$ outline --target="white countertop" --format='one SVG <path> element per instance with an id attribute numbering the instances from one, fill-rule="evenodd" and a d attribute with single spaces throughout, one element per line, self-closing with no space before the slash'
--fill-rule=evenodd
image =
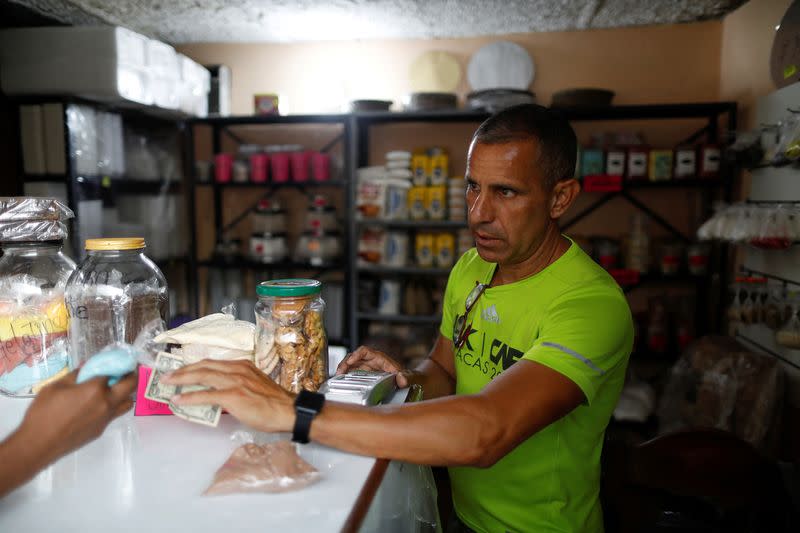
<path id="1" fill-rule="evenodd" d="M 247 429 L 229 415 L 223 415 L 216 429 L 190 423 L 173 416 L 134 417 L 132 411 L 111 424 L 99 439 L 58 461 L 29 482 L 0 500 L 0 532 L 121 532 L 152 533 L 157 531 L 220 532 L 310 531 L 317 532 L 340 531 L 375 461 L 314 444 L 298 446 L 300 455 L 322 473 L 321 481 L 300 491 L 278 494 L 261 494 L 202 496 L 217 470 L 239 444 L 230 438 L 234 432 Z M 0 397 L 0 440 L 16 429 L 31 400 Z M 404 402 L 407 389 L 395 394 L 392 403 Z"/>

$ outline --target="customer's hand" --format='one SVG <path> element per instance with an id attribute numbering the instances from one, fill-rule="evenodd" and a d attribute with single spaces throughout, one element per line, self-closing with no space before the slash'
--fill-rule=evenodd
<path id="1" fill-rule="evenodd" d="M 239 420 L 252 428 L 266 432 L 291 430 L 294 424 L 294 397 L 277 384 L 254 365 L 252 361 L 227 361 L 203 360 L 197 363 L 184 367 L 163 378 L 162 382 L 175 385 L 200 385 L 211 387 L 212 390 L 186 393 L 173 397 L 172 401 L 179 405 L 193 405 L 204 404 L 219 405 Z"/>
<path id="2" fill-rule="evenodd" d="M 364 346 L 360 346 L 346 357 L 338 366 L 336 370 L 337 375 L 347 373 L 354 370 L 363 370 L 395 373 L 397 386 L 403 389 L 409 385 L 407 371 L 396 361 L 388 355 L 383 352 Z"/>
<path id="3" fill-rule="evenodd" d="M 107 387 L 107 377 L 98 377 L 81 384 L 76 384 L 77 370 L 45 387 L 38 394 L 28 409 L 17 432 L 36 451 L 43 466 L 99 437 L 112 420 L 128 411 L 132 407 L 133 403 L 130 397 L 137 384 L 137 376 L 131 373 L 112 387 Z"/>

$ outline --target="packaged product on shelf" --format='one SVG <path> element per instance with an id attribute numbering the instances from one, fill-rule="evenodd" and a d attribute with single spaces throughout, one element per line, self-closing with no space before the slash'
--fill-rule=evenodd
<path id="1" fill-rule="evenodd" d="M 268 181 L 269 171 L 269 156 L 264 153 L 253 153 L 250 157 L 250 178 L 253 183 L 264 183 Z"/>
<path id="2" fill-rule="evenodd" d="M 649 163 L 648 176 L 651 181 L 663 181 L 672 179 L 673 154 L 671 150 L 651 150 L 649 154 Z"/>
<path id="3" fill-rule="evenodd" d="M 409 236 L 407 232 L 397 231 L 390 231 L 386 233 L 386 241 L 385 252 L 381 263 L 386 266 L 402 267 L 407 265 L 409 250 L 408 252 Z"/>
<path id="4" fill-rule="evenodd" d="M 649 149 L 643 146 L 633 146 L 628 149 L 627 168 L 627 179 L 646 179 L 648 175 L 648 159 Z"/>
<path id="5" fill-rule="evenodd" d="M 435 265 L 440 268 L 448 268 L 453 266 L 455 259 L 455 239 L 452 233 L 440 233 L 435 236 L 433 253 Z"/>
<path id="6" fill-rule="evenodd" d="M 381 175 L 377 176 L 373 170 L 369 174 L 363 169 L 359 169 L 359 178 L 356 201 L 356 207 L 359 213 L 362 218 L 382 218 L 384 213 L 385 197 L 386 188 Z M 384 169 L 380 166 L 380 173 Z M 364 176 L 369 177 L 362 177 L 362 171 Z"/>
<path id="7" fill-rule="evenodd" d="M 339 227 L 335 208 L 324 195 L 315 195 L 312 199 L 309 206 L 306 210 L 304 228 L 308 231 L 321 231 L 330 232 L 337 231 Z"/>
<path id="8" fill-rule="evenodd" d="M 49 380 L 66 373 L 69 367 L 68 346 L 68 330 L 69 320 L 64 301 L 64 292 L 67 281 L 75 268 L 75 263 L 61 253 L 63 240 L 67 237 L 65 222 L 73 213 L 58 200 L 45 198 L 0 198 L 0 243 L 3 253 L 0 263 L 0 393 L 13 396 L 31 396 Z"/>
<path id="9" fill-rule="evenodd" d="M 292 181 L 300 183 L 307 182 L 310 177 L 310 162 L 311 152 L 304 150 L 301 150 L 290 153 L 290 164 Z"/>
<path id="10" fill-rule="evenodd" d="M 683 256 L 683 248 L 681 244 L 677 243 L 665 243 L 660 248 L 660 258 L 659 262 L 661 274 L 670 276 L 678 274 L 681 267 L 681 260 Z"/>
<path id="11" fill-rule="evenodd" d="M 392 316 L 400 313 L 401 285 L 398 280 L 385 280 L 380 281 L 378 305 L 377 310 L 379 314 Z"/>
<path id="12" fill-rule="evenodd" d="M 451 220 L 461 221 L 466 220 L 466 184 L 463 177 L 456 177 L 448 179 L 448 218 Z"/>
<path id="13" fill-rule="evenodd" d="M 327 232 L 320 230 L 311 230 L 303 233 L 298 240 L 296 247 L 294 258 L 296 262 L 303 263 L 307 263 L 313 266 L 320 266 L 328 264 L 338 259 L 341 254 L 341 235 L 337 232 Z"/>
<path id="14" fill-rule="evenodd" d="M 434 220 L 444 220 L 446 216 L 447 204 L 447 188 L 444 186 L 431 186 L 426 188 L 425 210 L 429 219 Z"/>
<path id="15" fill-rule="evenodd" d="M 383 181 L 385 189 L 384 219 L 391 220 L 405 220 L 409 218 L 408 206 L 409 204 L 409 191 L 411 188 L 411 182 L 405 179 L 390 178 Z"/>
<path id="16" fill-rule="evenodd" d="M 425 154 L 414 154 L 412 159 L 411 168 L 413 175 L 413 185 L 423 187 L 429 185 L 429 177 L 431 173 L 431 162 L 429 157 Z"/>
<path id="17" fill-rule="evenodd" d="M 457 256 L 460 257 L 475 245 L 473 236 L 469 229 L 460 229 L 457 233 Z"/>
<path id="18" fill-rule="evenodd" d="M 650 263 L 650 242 L 647 230 L 647 219 L 645 215 L 641 213 L 636 213 L 631 220 L 631 231 L 628 243 L 627 252 L 627 256 L 625 264 L 626 268 L 641 273 L 645 273 L 649 271 Z"/>
<path id="19" fill-rule="evenodd" d="M 327 336 L 323 324 L 324 302 L 320 295 L 322 285 L 319 281 L 306 279 L 285 279 L 262 282 L 257 287 L 258 302 L 256 306 L 256 346 L 255 351 L 256 365 L 286 390 L 297 394 L 301 390 L 317 391 L 328 376 Z"/>
<path id="20" fill-rule="evenodd" d="M 281 208 L 280 204 L 276 201 L 267 199 L 263 199 L 258 202 L 254 211 L 251 216 L 252 226 L 253 233 L 268 234 L 286 233 L 287 229 L 287 211 Z"/>
<path id="21" fill-rule="evenodd" d="M 144 255 L 145 243 L 142 238 L 111 238 L 107 239 L 87 239 L 86 244 L 87 256 L 70 277 L 65 288 L 65 298 L 70 317 L 69 337 L 73 364 L 78 367 L 89 357 L 112 343 L 119 342 L 132 343 L 147 324 L 155 320 L 167 321 L 168 299 L 167 283 L 158 267 Z"/>
<path id="22" fill-rule="evenodd" d="M 775 339 L 776 343 L 782 346 L 793 349 L 800 349 L 800 295 L 796 292 L 791 292 L 787 300 L 791 308 L 789 317 L 775 334 Z"/>
<path id="23" fill-rule="evenodd" d="M 311 152 L 311 173 L 313 181 L 324 182 L 331 180 L 331 154 L 320 152 Z"/>
<path id="24" fill-rule="evenodd" d="M 704 275 L 708 273 L 709 253 L 709 245 L 702 243 L 694 243 L 687 248 L 687 261 L 689 272 L 693 275 Z"/>
<path id="25" fill-rule="evenodd" d="M 214 159 L 215 182 L 223 184 L 228 183 L 232 180 L 233 172 L 234 156 L 229 153 L 218 153 Z"/>
<path id="26" fill-rule="evenodd" d="M 386 232 L 381 228 L 374 228 L 368 227 L 362 229 L 359 236 L 358 247 L 359 265 L 377 264 L 381 262 L 385 251 L 386 243 Z"/>
<path id="27" fill-rule="evenodd" d="M 626 153 L 624 149 L 612 148 L 607 151 L 606 158 L 606 174 L 612 176 L 623 176 L 625 173 Z"/>
<path id="28" fill-rule="evenodd" d="M 589 176 L 603 175 L 605 168 L 605 155 L 603 149 L 589 148 L 583 148 L 581 155 L 581 161 L 580 166 L 582 179 Z"/>
<path id="29" fill-rule="evenodd" d="M 415 246 L 415 256 L 418 267 L 429 267 L 433 266 L 434 235 L 429 233 L 419 233 L 416 235 Z"/>
<path id="30" fill-rule="evenodd" d="M 274 233 L 253 233 L 250 239 L 250 258 L 254 261 L 265 263 L 275 263 L 283 261 L 287 259 L 289 251 L 287 241 L 287 234 L 282 232 L 276 232 Z"/>
<path id="31" fill-rule="evenodd" d="M 411 164 L 412 156 L 411 152 L 403 150 L 394 150 L 386 153 L 385 157 L 387 164 L 394 163 L 398 163 L 405 164 L 405 168 L 410 168 Z"/>
<path id="32" fill-rule="evenodd" d="M 710 145 L 703 145 L 700 149 L 699 174 L 701 177 L 708 178 L 715 178 L 719 176 L 721 155 L 720 149 L 718 146 L 709 144 Z"/>
<path id="33" fill-rule="evenodd" d="M 603 238 L 596 238 L 592 240 L 592 247 L 596 255 L 596 261 L 604 268 L 608 270 L 616 268 L 618 263 L 620 248 L 619 243 L 613 239 Z"/>
<path id="34" fill-rule="evenodd" d="M 449 157 L 445 152 L 431 157 L 430 165 L 431 169 L 430 176 L 430 184 L 435 186 L 440 185 L 445 185 L 449 175 Z"/>
<path id="35" fill-rule="evenodd" d="M 674 176 L 678 178 L 694 177 L 697 173 L 696 164 L 696 151 L 694 147 L 680 147 L 675 150 L 675 165 Z"/>
<path id="36" fill-rule="evenodd" d="M 410 218 L 413 220 L 424 220 L 427 214 L 426 205 L 427 187 L 415 186 L 409 189 L 408 196 L 408 207 Z"/>

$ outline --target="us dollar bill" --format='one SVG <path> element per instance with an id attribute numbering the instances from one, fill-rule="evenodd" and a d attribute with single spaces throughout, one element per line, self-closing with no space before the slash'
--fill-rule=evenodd
<path id="1" fill-rule="evenodd" d="M 176 416 L 185 420 L 213 427 L 217 427 L 221 414 L 221 407 L 217 405 L 177 405 L 172 402 L 168 402 L 169 407 Z M 180 394 L 208 390 L 208 387 L 196 385 L 182 385 L 177 387 L 176 394 Z"/>
<path id="2" fill-rule="evenodd" d="M 161 380 L 165 374 L 172 372 L 184 366 L 184 362 L 182 358 L 176 356 L 165 352 L 158 352 L 156 362 L 150 375 L 144 396 L 149 400 L 162 403 L 169 403 L 171 399 L 176 393 L 177 386 L 162 383 Z"/>
<path id="3" fill-rule="evenodd" d="M 154 401 L 167 404 L 172 412 L 177 416 L 188 421 L 214 427 L 218 425 L 221 412 L 221 407 L 214 405 L 176 405 L 171 401 L 174 396 L 179 394 L 207 390 L 210 388 L 198 385 L 171 385 L 160 382 L 164 375 L 185 366 L 182 358 L 165 352 L 159 352 L 145 391 L 145 398 Z"/>

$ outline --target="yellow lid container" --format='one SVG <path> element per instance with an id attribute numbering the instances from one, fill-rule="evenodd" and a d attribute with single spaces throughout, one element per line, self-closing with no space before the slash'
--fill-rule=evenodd
<path id="1" fill-rule="evenodd" d="M 144 238 L 138 237 L 131 238 L 107 238 L 87 239 L 85 242 L 85 250 L 90 251 L 105 251 L 128 250 L 143 249 L 146 247 Z"/>

